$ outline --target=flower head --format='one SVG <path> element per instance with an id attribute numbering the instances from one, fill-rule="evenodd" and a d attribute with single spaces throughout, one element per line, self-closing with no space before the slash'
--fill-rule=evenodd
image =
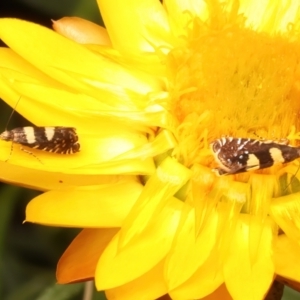
<path id="1" fill-rule="evenodd" d="M 57 278 L 60 283 L 72 282 L 94 278 L 98 289 L 105 290 L 109 299 L 154 299 L 166 294 L 175 299 L 199 299 L 209 295 L 254 300 L 263 298 L 276 274 L 300 282 L 299 240 L 299 162 L 280 163 L 270 167 L 242 173 L 234 172 L 228 176 L 218 176 L 212 171 L 218 164 L 210 147 L 211 142 L 224 137 L 274 140 L 276 145 L 282 145 L 280 139 L 288 139 L 290 147 L 297 146 L 300 138 L 299 65 L 300 50 L 299 31 L 299 7 L 297 1 L 267 1 L 263 4 L 256 1 L 163 1 L 99 1 L 99 5 L 107 30 L 83 20 L 67 19 L 55 22 L 54 27 L 59 34 L 25 21 L 6 19 L 0 20 L 0 36 L 11 49 L 0 49 L 0 94 L 11 106 L 21 96 L 17 110 L 37 126 L 71 126 L 76 128 L 81 146 L 81 152 L 67 156 L 43 152 L 33 152 L 43 163 L 29 156 L 15 147 L 9 161 L 5 162 L 11 145 L 1 142 L 0 157 L 4 180 L 47 191 L 28 204 L 26 220 L 42 224 L 84 228 L 65 252 L 58 265 Z"/>

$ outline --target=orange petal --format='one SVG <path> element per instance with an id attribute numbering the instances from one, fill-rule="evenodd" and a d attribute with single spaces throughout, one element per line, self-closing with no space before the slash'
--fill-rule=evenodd
<path id="1" fill-rule="evenodd" d="M 276 276 L 276 280 L 284 284 L 285 285 L 286 285 L 299 292 L 300 292 L 300 283 L 283 277 L 281 276 Z"/>
<path id="2" fill-rule="evenodd" d="M 95 44 L 111 46 L 111 42 L 108 34 L 105 28 L 87 20 L 76 17 L 65 17 L 53 22 L 53 29 L 57 32 L 66 37 L 72 40 L 82 44 Z"/>
<path id="3" fill-rule="evenodd" d="M 278 236 L 275 246 L 274 251 L 274 258 L 275 270 L 276 274 L 289 279 L 293 281 L 300 282 L 300 256 L 299 258 L 300 249 L 299 244 L 294 241 L 284 234 Z"/>
<path id="4" fill-rule="evenodd" d="M 163 261 L 158 264 L 152 269 L 138 278 L 124 285 L 111 289 L 105 291 L 106 293 L 107 299 L 120 299 L 124 300 L 141 299 L 156 299 L 161 296 L 167 293 L 167 288 L 164 282 L 163 271 L 164 265 Z"/>
<path id="5" fill-rule="evenodd" d="M 62 256 L 58 263 L 56 275 L 58 283 L 62 284 L 86 280 L 94 278 L 95 270 L 99 258 L 109 242 L 118 231 L 118 228 L 109 228 L 105 229 L 86 229 L 82 230 L 72 242 Z"/>
<path id="6" fill-rule="evenodd" d="M 230 295 L 227 289 L 226 288 L 225 284 L 223 284 L 211 294 L 203 298 L 200 299 L 203 300 L 231 300 L 233 299 Z"/>

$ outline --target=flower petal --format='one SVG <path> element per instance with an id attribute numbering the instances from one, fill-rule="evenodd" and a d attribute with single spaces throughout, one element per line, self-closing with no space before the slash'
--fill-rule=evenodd
<path id="1" fill-rule="evenodd" d="M 120 286 L 125 284 L 142 276 L 150 270 L 163 259 L 170 249 L 175 231 L 179 220 L 179 212 L 182 206 L 181 202 L 174 199 L 170 199 L 166 206 L 149 226 L 145 230 L 141 232 L 140 236 L 130 242 L 124 247 L 120 243 L 120 234 L 117 234 L 116 236 L 108 246 L 101 257 L 97 266 L 95 278 L 97 289 L 104 290 Z M 147 252 L 147 259 L 143 256 Z"/>
<path id="2" fill-rule="evenodd" d="M 90 279 L 94 277 L 96 264 L 101 254 L 114 235 L 118 232 L 119 228 L 107 228 L 105 229 L 86 229 L 82 230 L 72 242 L 62 256 L 58 263 L 56 275 L 58 283 L 62 284 L 80 281 Z"/>
<path id="3" fill-rule="evenodd" d="M 136 279 L 124 285 L 111 289 L 106 290 L 105 293 L 108 299 L 120 299 L 124 300 L 141 299 L 156 299 L 161 296 L 167 293 L 167 289 L 164 282 L 163 273 L 163 269 L 164 263 L 163 261 L 159 263 L 152 269 Z"/>
<path id="4" fill-rule="evenodd" d="M 214 248 L 216 241 L 216 232 L 218 220 L 215 213 L 212 217 L 199 236 L 195 237 L 192 233 L 195 228 L 195 213 L 191 208 L 190 211 L 182 214 L 181 219 L 181 226 L 178 228 L 176 236 L 176 242 L 174 242 L 166 263 L 166 276 L 168 284 L 170 290 L 174 290 L 178 286 L 189 279 L 203 263 L 207 260 Z M 199 296 L 187 294 L 187 298 L 201 298 Z"/>
<path id="5" fill-rule="evenodd" d="M 66 37 L 78 43 L 85 44 L 95 44 L 111 46 L 111 42 L 107 32 L 105 28 L 87 20 L 81 18 L 75 17 L 65 17 L 53 22 L 53 29 L 57 32 Z"/>
<path id="6" fill-rule="evenodd" d="M 88 227 L 120 227 L 128 213 L 139 196 L 142 190 L 142 185 L 133 180 L 110 185 L 96 186 L 90 186 L 78 188 L 71 188 L 63 190 L 50 191 L 35 198 L 27 205 L 26 212 L 26 221 L 35 223 L 59 226 Z"/>
<path id="7" fill-rule="evenodd" d="M 247 18 L 247 25 L 256 29 L 260 31 L 265 31 L 270 33 L 274 33 L 280 31 L 287 31 L 289 23 L 295 23 L 295 20 L 299 19 L 299 3 L 296 1 L 258 1 L 240 0 L 240 12 L 245 14 Z M 299 21 L 296 21 L 295 25 L 299 25 Z"/>
<path id="8" fill-rule="evenodd" d="M 121 0 L 113 0 L 109 1 L 97 0 L 98 4 L 100 8 L 104 21 L 113 45 L 117 50 L 124 54 L 134 54 L 142 52 L 151 52 L 155 51 L 155 47 L 162 47 L 164 46 L 170 48 L 173 42 L 171 36 L 166 13 L 161 3 L 154 0 L 146 0 L 142 1 L 136 0 L 127 0 L 126 3 Z M 116 7 L 118 8 L 116 13 L 115 14 Z"/>
<path id="9" fill-rule="evenodd" d="M 263 299 L 266 292 L 273 281 L 274 273 L 274 267 L 272 258 L 273 226 L 270 219 L 266 220 L 266 222 L 262 222 L 259 217 L 247 215 L 240 215 L 239 219 L 234 232 L 232 232 L 230 240 L 228 240 L 229 250 L 224 262 L 224 274 L 226 287 L 234 299 L 252 300 L 255 299 Z"/>
<path id="10" fill-rule="evenodd" d="M 233 299 L 226 288 L 225 284 L 223 284 L 218 288 L 211 294 L 203 298 L 200 299 L 202 300 L 231 300 Z"/>
<path id="11" fill-rule="evenodd" d="M 146 142 L 146 138 L 142 135 L 138 134 L 137 135 L 128 133 L 128 132 L 121 136 L 120 131 L 114 135 L 103 137 L 102 139 L 96 135 L 91 135 L 87 138 L 84 138 L 84 134 L 80 130 L 76 130 L 80 138 L 80 142 L 82 151 L 78 153 L 69 155 L 59 154 L 28 148 L 27 151 L 34 155 L 31 155 L 22 150 L 19 145 L 15 145 L 12 152 L 12 143 L 0 140 L 0 161 L 29 168 L 42 170 L 50 172 L 54 172 L 68 174 L 126 174 L 149 174 L 155 170 L 153 160 L 149 157 L 143 160 L 140 157 L 132 155 L 134 147 Z M 131 158 L 123 158 L 118 156 L 129 151 Z M 112 127 L 115 131 L 118 128 Z"/>
<path id="12" fill-rule="evenodd" d="M 283 234 L 282 234 L 277 237 L 274 253 L 274 259 L 276 274 L 277 274 L 294 281 L 300 282 L 300 268 L 298 267 L 300 264 L 300 255 L 299 257 L 300 250 L 300 246 L 294 241 Z"/>
<path id="13" fill-rule="evenodd" d="M 288 237 L 299 243 L 300 243 L 300 202 L 299 198 L 300 192 L 294 193 L 286 196 L 275 198 L 273 200 L 270 207 L 272 216 L 280 227 L 285 233 Z"/>
<path id="14" fill-rule="evenodd" d="M 156 216 L 160 218 L 163 213 L 169 214 L 169 205 L 170 200 L 186 183 L 190 178 L 191 174 L 190 170 L 186 168 L 176 161 L 168 157 L 156 168 L 156 173 L 154 173 L 147 182 L 138 200 L 124 221 L 120 235 L 120 247 L 124 247 L 128 243 L 133 240 L 138 236 L 143 235 L 143 230 L 147 231 L 157 224 Z M 171 205 L 178 209 L 178 205 L 176 200 L 171 201 Z M 173 216 L 169 218 L 173 219 Z"/>
<path id="15" fill-rule="evenodd" d="M 104 184 L 112 184 L 122 180 L 122 176 L 118 175 L 105 175 L 99 176 L 99 174 L 91 175 L 75 175 L 65 174 L 57 172 L 50 172 L 28 168 L 21 167 L 17 165 L 10 164 L 9 167 L 7 162 L 0 161 L 0 169 L 1 167 L 0 177 L 1 181 L 6 182 L 13 184 L 18 184 L 18 185 L 43 191 L 54 190 L 58 190 L 63 189 L 69 187 L 86 186 Z"/>
<path id="16" fill-rule="evenodd" d="M 77 43 L 73 42 L 46 28 L 32 23 L 15 19 L 0 19 L 0 37 L 9 47 L 51 77 L 76 90 L 88 93 L 99 84 L 107 83 L 121 86 L 126 89 L 130 89 L 144 94 L 153 91 L 161 89 L 161 83 L 144 73 L 131 70 L 127 70 L 119 65 L 98 56 Z M 14 38 L 17 33 L 18 39 Z"/>
<path id="17" fill-rule="evenodd" d="M 224 281 L 220 259 L 221 255 L 215 247 L 206 260 L 202 264 L 186 281 L 169 292 L 173 300 L 174 299 L 201 299 L 214 292 Z M 218 298 L 223 299 L 224 298 Z"/>
<path id="18" fill-rule="evenodd" d="M 196 16 L 200 17 L 203 20 L 207 20 L 209 15 L 208 8 L 208 1 L 198 0 L 189 1 L 183 0 L 167 0 L 163 2 L 168 12 L 171 27 L 173 32 L 177 33 L 178 36 L 185 36 L 187 33 L 187 28 L 190 28 L 192 25 L 192 18 Z"/>
<path id="19" fill-rule="evenodd" d="M 246 200 L 245 196 L 248 188 L 247 184 L 232 181 L 226 177 L 222 177 L 215 182 L 214 186 L 209 188 L 210 192 L 206 192 L 205 195 L 200 196 L 197 189 L 206 182 L 211 182 L 204 172 L 204 178 L 199 179 L 200 185 L 195 178 L 194 196 L 197 201 L 207 202 L 206 206 L 202 206 L 201 226 L 197 229 L 196 225 L 197 215 L 193 210 L 182 214 L 180 225 L 178 227 L 175 239 L 173 246 L 167 258 L 165 272 L 171 294 L 174 299 L 181 299 L 186 296 L 189 299 L 196 299 L 204 297 L 212 293 L 224 280 L 222 270 L 222 258 L 228 243 L 226 239 L 227 234 L 230 240 L 232 230 L 236 225 L 236 221 L 242 207 Z M 201 281 L 201 286 L 196 283 Z"/>

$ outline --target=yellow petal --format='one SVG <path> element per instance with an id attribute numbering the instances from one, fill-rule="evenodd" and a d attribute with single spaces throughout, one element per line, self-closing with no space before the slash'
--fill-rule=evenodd
<path id="1" fill-rule="evenodd" d="M 161 89 L 161 83 L 147 75 L 143 73 L 132 70 L 127 70 L 119 65 L 98 56 L 85 48 L 85 47 L 75 43 L 44 27 L 28 22 L 15 19 L 0 19 L 0 37 L 9 47 L 51 77 L 63 83 L 69 87 L 87 93 L 92 89 L 97 89 L 98 85 L 103 86 L 103 83 L 107 83 L 121 86 L 126 89 L 130 89 L 144 94 L 148 92 Z M 17 33 L 18 39 L 14 38 Z"/>
<path id="2" fill-rule="evenodd" d="M 296 1 L 261 1 L 257 0 L 253 1 L 245 0 L 240 0 L 240 12 L 245 14 L 247 18 L 247 25 L 254 28 L 260 31 L 265 31 L 270 33 L 274 33 L 280 31 L 287 31 L 289 23 L 294 23 L 295 26 L 299 25 L 299 11 L 299 3 Z"/>
<path id="3" fill-rule="evenodd" d="M 173 195 L 187 182 L 191 175 L 191 171 L 169 157 L 168 157 L 157 167 L 156 171 L 147 182 L 138 200 L 124 221 L 120 235 L 120 247 L 124 246 L 132 240 L 133 240 L 138 236 L 143 235 L 143 230 L 147 231 L 153 227 L 153 222 L 157 223 L 156 216 L 160 216 L 165 213 L 169 215 L 169 205 L 174 206 L 174 214 L 179 207 L 180 207 L 177 199 L 172 199 Z"/>
<path id="4" fill-rule="evenodd" d="M 123 136 L 116 134 L 102 139 L 96 135 L 91 135 L 87 138 L 84 138 L 84 133 L 77 129 L 78 136 L 83 138 L 79 140 L 82 150 L 78 153 L 69 155 L 57 154 L 39 150 L 24 147 L 26 151 L 32 153 L 32 156 L 21 149 L 20 145 L 15 143 L 11 152 L 12 143 L 0 140 L 0 160 L 7 163 L 29 168 L 66 174 L 123 174 L 150 174 L 154 169 L 153 159 L 147 158 L 142 161 L 138 156 L 134 157 L 131 154 L 131 159 L 118 157 L 119 154 L 132 150 L 134 143 L 140 144 L 142 142 L 146 141 L 144 137 L 127 134 Z M 110 150 L 110 155 L 104 155 Z"/>
<path id="5" fill-rule="evenodd" d="M 124 54 L 134 54 L 142 52 L 151 52 L 155 51 L 155 47 L 171 47 L 172 40 L 166 13 L 160 2 L 153 0 L 146 0 L 142 1 L 136 0 L 125 1 L 119 0 L 107 1 L 97 0 L 98 4 L 107 29 L 113 45 L 117 50 Z M 115 10 L 117 6 L 118 12 L 116 15 Z"/>
<path id="6" fill-rule="evenodd" d="M 167 289 L 164 282 L 163 273 L 163 267 L 164 263 L 163 261 L 159 263 L 152 269 L 136 279 L 124 285 L 111 289 L 106 290 L 105 293 L 108 299 L 120 299 L 124 300 L 143 299 L 156 299 L 161 296 L 167 293 Z"/>
<path id="7" fill-rule="evenodd" d="M 0 169 L 1 167 L 0 177 L 1 181 L 6 182 L 13 184 L 17 184 L 24 187 L 36 189 L 42 191 L 54 190 L 58 190 L 70 187 L 85 186 L 115 183 L 122 180 L 122 176 L 116 175 L 105 175 L 99 176 L 99 174 L 93 175 L 75 175 L 65 174 L 57 172 L 50 172 L 21 167 L 19 166 L 10 164 L 9 167 L 7 162 L 0 161 Z"/>
<path id="8" fill-rule="evenodd" d="M 94 186 L 85 187 L 62 190 L 50 191 L 35 198 L 27 205 L 26 212 L 26 220 L 35 223 L 59 226 L 88 227 L 117 227 L 121 226 L 125 218 L 142 191 L 142 185 L 132 180 L 133 181 L 127 181 L 112 185 Z"/>
<path id="9" fill-rule="evenodd" d="M 215 247 L 206 260 L 202 264 L 186 281 L 169 292 L 173 300 L 174 299 L 199 299 L 205 297 L 210 294 L 214 292 L 220 286 L 224 280 L 222 270 L 222 266 L 220 260 L 220 251 L 219 253 Z M 224 298 L 218 298 L 223 299 Z"/>
<path id="10" fill-rule="evenodd" d="M 28 62 L 18 55 L 15 52 L 8 48 L 4 48 L 0 47 L 0 68 L 1 76 L 0 80 L 4 82 L 3 88 L 5 88 L 7 84 L 20 81 L 20 82 L 25 81 L 29 83 L 42 83 L 49 86 L 58 88 L 62 88 L 62 84 L 51 78 L 36 68 Z M 18 99 L 15 97 L 15 101 Z M 2 89 L 0 91 L 2 94 Z"/>
<path id="11" fill-rule="evenodd" d="M 208 15 L 208 1 L 198 0 L 189 1 L 181 0 L 166 0 L 164 2 L 171 17 L 174 22 L 179 22 L 180 25 L 177 27 L 180 28 L 186 32 L 186 26 L 188 25 L 186 21 L 182 21 L 185 20 L 191 20 L 191 15 L 193 16 L 197 16 L 204 20 L 207 19 Z"/>
<path id="12" fill-rule="evenodd" d="M 240 217 L 234 231 L 232 232 L 230 240 L 228 240 L 229 250 L 224 262 L 224 276 L 226 286 L 229 292 L 235 300 L 259 300 L 263 298 L 273 280 L 274 270 L 272 255 L 273 229 L 270 220 L 263 222 L 258 217 L 247 215 L 240 215 Z"/>
<path id="13" fill-rule="evenodd" d="M 270 207 L 272 216 L 280 227 L 286 234 L 290 238 L 299 243 L 300 243 L 300 202 L 299 198 L 300 192 L 294 193 L 286 196 L 275 198 L 273 200 Z"/>
<path id="14" fill-rule="evenodd" d="M 125 284 L 142 276 L 150 270 L 164 258 L 170 249 L 175 231 L 179 220 L 179 211 L 182 204 L 181 202 L 171 199 L 168 204 L 146 229 L 135 239 L 131 241 L 124 247 L 120 242 L 120 234 L 117 234 L 116 236 L 108 246 L 101 257 L 97 266 L 95 278 L 97 289 L 104 290 L 120 286 Z M 147 258 L 143 255 L 147 252 Z"/>
<path id="15" fill-rule="evenodd" d="M 195 227 L 194 211 L 190 209 L 186 216 L 182 215 L 181 220 L 182 225 L 178 228 L 176 238 L 167 260 L 166 265 L 166 276 L 169 288 L 173 290 L 191 277 L 207 260 L 214 248 L 216 241 L 216 236 L 218 221 L 216 214 L 210 216 L 210 220 L 206 225 L 201 232 L 202 233 L 195 238 L 195 231 L 193 235 Z M 193 297 L 189 294 L 189 298 L 198 298 L 199 296 L 193 295 Z M 201 285 L 203 288 L 204 284 Z"/>
<path id="16" fill-rule="evenodd" d="M 208 201 L 207 206 L 203 207 L 201 227 L 196 230 L 196 216 L 194 210 L 182 213 L 180 225 L 178 227 L 175 239 L 173 246 L 166 260 L 166 277 L 173 299 L 181 299 L 186 296 L 189 299 L 196 299 L 204 297 L 210 294 L 224 281 L 222 269 L 222 260 L 230 239 L 242 206 L 246 201 L 245 196 L 247 193 L 247 185 L 243 183 L 233 182 L 229 179 L 224 177 L 215 183 L 213 188 L 209 188 L 210 192 L 203 197 L 196 197 L 193 201 Z M 202 185 L 208 179 L 203 179 Z M 218 201 L 220 196 L 222 201 Z M 200 286 L 197 282 L 201 282 Z"/>
<path id="17" fill-rule="evenodd" d="M 300 250 L 300 246 L 294 241 L 283 234 L 280 234 L 277 239 L 274 250 L 274 261 L 276 274 L 280 275 L 291 280 L 300 282 L 300 268 L 297 266 L 300 266 L 300 255 L 299 257 Z"/>

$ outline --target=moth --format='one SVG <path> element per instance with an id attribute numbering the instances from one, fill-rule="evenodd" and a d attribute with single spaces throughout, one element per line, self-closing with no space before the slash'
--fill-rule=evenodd
<path id="1" fill-rule="evenodd" d="M 27 147 L 60 154 L 72 154 L 80 151 L 80 145 L 78 141 L 78 137 L 76 133 L 76 129 L 72 127 L 36 127 L 30 126 L 28 127 L 22 127 L 16 128 L 12 130 L 7 130 L 0 134 L 0 139 L 6 141 L 10 141 L 14 143 L 20 144 Z"/>
<path id="2" fill-rule="evenodd" d="M 19 144 L 27 147 L 55 153 L 64 154 L 72 154 L 80 151 L 80 145 L 78 141 L 78 137 L 76 133 L 76 129 L 72 127 L 39 127 L 29 126 L 27 127 L 20 127 L 10 130 L 6 130 L 0 134 L 0 139 L 6 141 L 10 141 L 13 143 Z M 22 150 L 31 154 L 32 153 L 21 148 Z"/>
<path id="3" fill-rule="evenodd" d="M 219 166 L 220 167 L 213 170 L 219 175 L 227 175 L 240 173 L 248 171 L 267 168 L 279 163 L 288 163 L 300 157 L 300 147 L 294 147 L 290 146 L 285 143 L 277 143 L 272 140 L 261 140 L 245 138 L 223 137 L 212 142 L 210 146 L 215 159 Z"/>
<path id="4" fill-rule="evenodd" d="M 30 148 L 37 149 L 44 151 L 56 153 L 61 154 L 71 154 L 76 153 L 80 151 L 80 145 L 78 141 L 78 137 L 75 128 L 71 127 L 54 126 L 43 127 L 30 126 L 26 127 L 20 127 L 10 130 L 6 130 L 0 134 L 0 140 L 8 141 L 12 141 L 10 155 L 11 156 L 13 148 L 13 144 L 16 143 Z M 9 118 L 7 124 L 9 122 L 21 98 L 21 95 L 19 99 L 16 104 L 16 105 Z M 21 147 L 21 150 L 30 154 L 34 156 L 39 160 L 33 153 Z"/>

